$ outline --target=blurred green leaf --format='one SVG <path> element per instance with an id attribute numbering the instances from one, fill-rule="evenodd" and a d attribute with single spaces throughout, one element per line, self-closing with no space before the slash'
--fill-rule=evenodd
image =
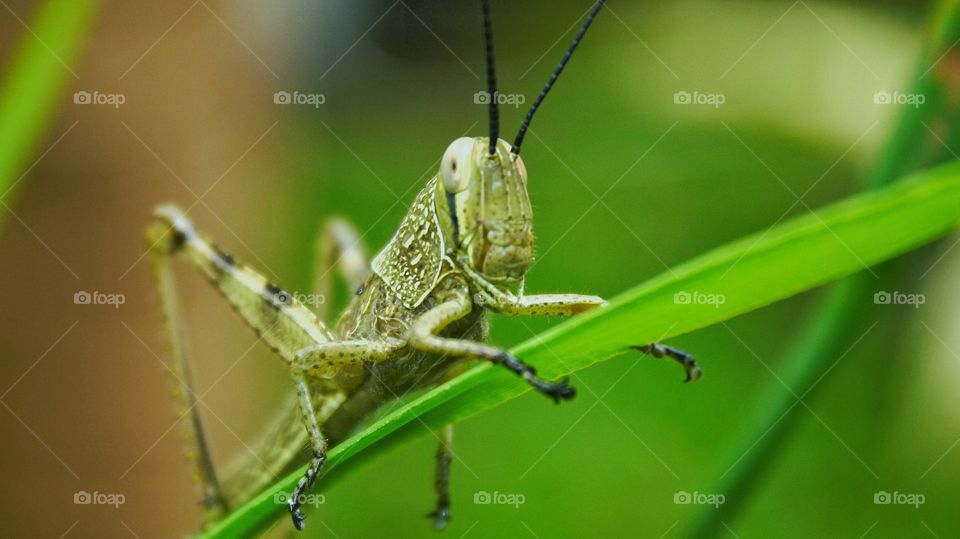
<path id="1" fill-rule="evenodd" d="M 569 320 L 518 346 L 512 351 L 538 368 L 538 372 L 549 379 L 566 375 L 619 354 L 632 345 L 662 340 L 720 322 L 862 270 L 933 240 L 953 230 L 960 221 L 960 164 L 955 163 L 924 172 L 895 186 L 853 197 L 709 252 L 614 298 L 609 306 Z M 425 433 L 424 427 L 438 428 L 503 403 L 530 390 L 526 384 L 497 366 L 483 363 L 454 380 L 428 392 L 365 429 L 331 450 L 321 485 L 327 485 L 359 463 L 362 452 L 365 460 Z M 246 536 L 286 512 L 286 505 L 275 503 L 274 494 L 289 491 L 301 476 L 302 470 L 273 485 L 207 532 L 205 537 Z M 683 301 L 708 295 L 723 301 Z M 872 305 L 873 296 L 858 299 Z"/>
<path id="2" fill-rule="evenodd" d="M 7 206 L 11 205 L 9 192 L 16 186 L 54 114 L 66 83 L 71 78 L 78 77 L 69 67 L 82 45 L 98 4 L 97 0 L 50 0 L 41 5 L 36 16 L 21 33 L 21 40 L 6 72 L 6 76 L 0 85 L 0 202 Z M 0 212 L 0 226 L 5 220 L 6 212 Z"/>
<path id="3" fill-rule="evenodd" d="M 799 418 L 789 412 L 795 404 L 795 394 L 806 395 L 813 390 L 830 363 L 847 349 L 849 336 L 870 316 L 872 311 L 856 301 L 876 289 L 899 289 L 892 268 L 886 266 L 878 269 L 876 275 L 855 275 L 836 284 L 785 353 L 788 369 L 783 376 L 770 383 L 764 395 L 757 402 L 763 405 L 751 407 L 752 421 L 733 451 L 740 463 L 735 473 L 722 476 L 710 492 L 722 492 L 735 502 L 716 509 L 702 510 L 690 530 L 697 537 L 719 536 L 724 533 L 723 523 L 730 522 L 750 505 L 758 484 L 786 446 Z M 935 67 L 954 46 L 960 34 L 960 1 L 944 0 L 934 12 L 928 43 L 916 63 L 911 94 L 926 96 L 926 106 L 904 109 L 866 180 L 867 189 L 875 189 L 898 180 L 900 176 L 923 166 L 924 150 L 935 136 L 928 124 L 957 115 L 956 107 L 949 96 L 951 88 Z M 952 150 L 938 140 L 932 144 L 935 149 L 933 163 L 951 160 Z M 894 369 L 885 369 L 878 376 L 892 376 Z M 950 124 L 950 136 L 957 136 L 956 124 Z M 793 389 L 789 392 L 783 391 L 784 385 Z"/>

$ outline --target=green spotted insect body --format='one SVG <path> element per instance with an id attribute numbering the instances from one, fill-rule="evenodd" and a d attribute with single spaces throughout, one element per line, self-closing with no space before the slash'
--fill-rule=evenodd
<path id="1" fill-rule="evenodd" d="M 271 422 L 253 456 L 240 460 L 222 474 L 217 472 L 209 455 L 189 386 L 182 392 L 197 450 L 198 473 L 209 525 L 266 487 L 279 474 L 308 462 L 306 472 L 286 500 L 296 529 L 305 527 L 301 501 L 320 475 L 329 446 L 340 441 L 381 405 L 413 390 L 434 386 L 451 378 L 475 361 L 489 361 L 504 367 L 556 402 L 572 398 L 576 391 L 566 382 L 539 379 L 534 368 L 500 348 L 487 343 L 487 310 L 508 315 L 573 315 L 606 304 L 599 296 L 572 294 L 524 295 L 523 280 L 533 260 L 533 221 L 526 168 L 518 152 L 532 117 L 604 2 L 596 2 L 556 71 L 531 108 L 513 144 L 498 138 L 497 99 L 490 99 L 490 136 L 456 139 L 444 152 L 438 174 L 420 191 L 389 243 L 369 262 L 354 226 L 342 220 L 330 220 L 321 229 L 317 252 L 318 292 L 329 294 L 332 279 L 328 270 L 336 268 L 355 294 L 334 326 L 325 324 L 325 312 L 314 312 L 258 273 L 236 261 L 197 231 L 183 210 L 169 204 L 157 208 L 147 234 L 176 364 L 187 380 L 187 363 L 170 261 L 177 255 L 198 269 L 288 367 L 296 390 L 280 417 Z M 445 527 L 449 514 L 448 476 L 451 462 L 452 430 L 448 425 L 438 437 L 435 526 Z M 690 355 L 660 344 L 635 347 L 659 357 L 669 356 L 683 363 L 689 379 L 700 375 Z M 496 93 L 489 6 L 483 1 L 490 96 Z"/>

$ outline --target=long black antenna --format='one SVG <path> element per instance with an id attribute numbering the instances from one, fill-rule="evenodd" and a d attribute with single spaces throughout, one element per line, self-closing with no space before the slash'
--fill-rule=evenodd
<path id="1" fill-rule="evenodd" d="M 590 26 L 598 12 L 604 4 L 604 0 L 598 0 L 590 10 L 582 26 L 566 51 L 559 64 L 553 72 L 550 78 L 527 113 L 522 123 L 513 145 L 512 152 L 515 155 L 519 155 L 521 145 L 534 115 L 550 90 L 553 86 Z"/>
<path id="2" fill-rule="evenodd" d="M 499 124 L 498 101 L 495 67 L 495 60 L 491 18 L 489 0 L 482 0 L 482 7 L 484 22 L 484 29 L 486 45 L 487 78 L 488 88 L 490 140 L 489 141 L 489 151 L 490 155 L 496 154 L 496 147 L 499 136 Z"/>

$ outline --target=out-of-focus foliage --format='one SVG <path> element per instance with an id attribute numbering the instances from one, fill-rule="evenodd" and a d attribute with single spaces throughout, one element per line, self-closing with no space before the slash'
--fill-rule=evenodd
<path id="1" fill-rule="evenodd" d="M 0 199 L 4 204 L 13 205 L 11 192 L 29 170 L 29 163 L 53 115 L 60 108 L 64 86 L 73 77 L 78 77 L 69 66 L 82 46 L 98 4 L 97 0 L 51 0 L 40 3 L 36 19 L 32 21 L 28 32 L 23 32 L 13 58 L 9 59 L 0 81 Z M 0 215 L 0 231 L 7 216 L 4 210 Z"/>

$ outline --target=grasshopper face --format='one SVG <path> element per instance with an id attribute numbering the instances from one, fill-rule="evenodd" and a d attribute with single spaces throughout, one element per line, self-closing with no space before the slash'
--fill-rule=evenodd
<path id="1" fill-rule="evenodd" d="M 491 282 L 509 284 L 520 282 L 532 262 L 533 244 L 532 210 L 527 191 L 527 174 L 522 159 L 512 153 L 510 144 L 499 138 L 495 153 L 489 153 L 489 139 L 485 137 L 464 137 L 456 140 L 448 147 L 441 161 L 438 188 L 443 196 L 436 196 L 438 214 L 448 217 L 441 220 L 448 245 L 453 246 L 457 261 L 480 273 Z"/>

